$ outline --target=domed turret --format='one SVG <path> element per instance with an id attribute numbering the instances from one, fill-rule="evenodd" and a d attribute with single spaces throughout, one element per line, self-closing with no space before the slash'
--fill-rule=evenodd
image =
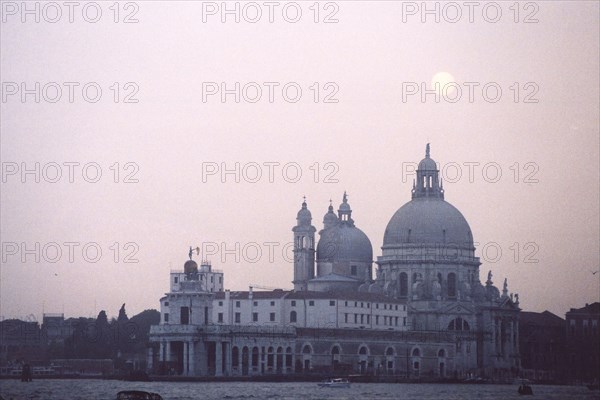
<path id="1" fill-rule="evenodd" d="M 371 243 L 366 234 L 356 227 L 351 216 L 352 210 L 348 202 L 348 194 L 344 193 L 342 202 L 338 210 L 337 218 L 330 203 L 328 212 L 324 218 L 324 229 L 319 232 L 320 236 L 316 252 L 318 276 L 325 276 L 333 273 L 353 278 L 363 282 L 370 281 L 373 256 L 373 251 Z"/>
<path id="2" fill-rule="evenodd" d="M 430 146 L 428 142 L 426 149 L 425 158 L 418 165 L 416 181 L 413 185 L 412 194 L 412 199 L 425 197 L 428 198 L 444 198 L 444 192 L 443 187 L 438 177 L 438 171 L 436 162 L 430 158 Z"/>
<path id="3" fill-rule="evenodd" d="M 335 215 L 333 207 L 330 199 L 330 204 L 328 208 L 328 212 L 325 215 L 323 220 L 324 228 L 325 229 L 327 229 L 337 225 L 338 221 L 338 217 Z"/>
<path id="4" fill-rule="evenodd" d="M 304 200 L 300 209 L 297 214 L 297 220 L 298 226 L 303 226 L 310 225 L 312 220 L 312 216 L 310 211 L 309 211 L 307 207 L 306 199 L 304 196 Z"/>

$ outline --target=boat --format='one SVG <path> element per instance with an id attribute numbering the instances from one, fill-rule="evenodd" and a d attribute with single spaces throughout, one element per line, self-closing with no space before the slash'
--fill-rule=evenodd
<path id="1" fill-rule="evenodd" d="M 148 392 L 142 391 L 133 390 L 129 391 L 122 391 L 117 393 L 117 400 L 164 400 L 159 394 L 155 393 Z"/>
<path id="2" fill-rule="evenodd" d="M 351 383 L 347 380 L 349 379 L 341 378 L 335 378 L 333 379 L 328 379 L 322 382 L 318 383 L 319 388 L 320 387 L 342 388 L 349 388 Z"/>
<path id="3" fill-rule="evenodd" d="M 519 395 L 533 395 L 533 392 L 532 387 L 525 383 L 519 386 L 518 391 Z"/>

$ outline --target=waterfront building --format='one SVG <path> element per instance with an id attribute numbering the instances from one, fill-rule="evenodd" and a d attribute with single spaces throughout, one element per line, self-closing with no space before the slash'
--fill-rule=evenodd
<path id="1" fill-rule="evenodd" d="M 171 272 L 170 292 L 161 299 L 161 323 L 151 328 L 147 363 L 151 371 L 159 373 L 174 373 L 192 376 L 221 376 L 279 374 L 315 374 L 348 373 L 404 377 L 459 378 L 482 376 L 498 379 L 510 379 L 518 374 L 520 367 L 519 340 L 519 296 L 509 294 L 506 278 L 501 292 L 493 283 L 491 270 L 483 284 L 479 278 L 480 259 L 476 257 L 472 232 L 464 216 L 447 201 L 436 162 L 430 157 L 430 148 L 427 144 L 425 157 L 419 164 L 409 201 L 392 216 L 385 231 L 381 254 L 376 261 L 376 274 L 373 278 L 373 250 L 370 239 L 356 226 L 346 192 L 336 214 L 331 203 L 325 214 L 317 243 L 311 214 L 305 200 L 296 216 L 296 225 L 292 228 L 294 245 L 293 290 L 284 290 L 232 292 L 224 289 L 223 274 L 204 261 L 200 267 L 190 257 L 181 272 Z"/>

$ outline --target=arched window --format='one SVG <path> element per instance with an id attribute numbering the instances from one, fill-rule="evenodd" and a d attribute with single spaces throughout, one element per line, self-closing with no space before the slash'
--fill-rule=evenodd
<path id="1" fill-rule="evenodd" d="M 368 350 L 366 346 L 362 346 L 359 350 L 359 354 L 362 355 L 366 355 L 368 354 Z"/>
<path id="2" fill-rule="evenodd" d="M 340 350 L 339 346 L 334 346 L 331 351 L 331 352 L 332 355 L 336 355 L 340 354 Z"/>
<path id="3" fill-rule="evenodd" d="M 388 348 L 387 348 L 386 352 L 386 356 L 393 356 L 394 354 L 394 349 L 390 347 Z"/>
<path id="4" fill-rule="evenodd" d="M 251 364 L 253 367 L 257 367 L 258 365 L 259 355 L 259 351 L 258 347 L 253 347 L 252 352 L 251 360 Z"/>
<path id="5" fill-rule="evenodd" d="M 406 297 L 408 294 L 408 278 L 406 273 L 402 272 L 399 277 L 400 297 Z"/>
<path id="6" fill-rule="evenodd" d="M 291 347 L 287 347 L 286 349 L 285 364 L 286 368 L 287 368 L 291 369 L 292 365 L 292 351 Z"/>
<path id="7" fill-rule="evenodd" d="M 309 345 L 305 345 L 303 348 L 303 349 L 302 353 L 305 354 L 311 354 L 312 351 L 310 346 Z"/>
<path id="8" fill-rule="evenodd" d="M 420 349 L 416 348 L 414 350 L 413 348 L 412 355 L 414 357 L 420 357 L 421 353 L 420 355 Z"/>
<path id="9" fill-rule="evenodd" d="M 445 351 L 444 349 L 440 349 L 438 353 L 438 357 L 442 358 L 445 357 Z"/>
<path id="10" fill-rule="evenodd" d="M 448 289 L 448 297 L 456 297 L 456 274 L 454 273 L 449 273 L 448 276 L 448 283 L 447 281 Z"/>
<path id="11" fill-rule="evenodd" d="M 239 350 L 237 346 L 234 346 L 232 349 L 231 355 L 232 359 L 232 367 L 237 368 L 239 365 Z"/>
<path id="12" fill-rule="evenodd" d="M 297 321 L 297 315 L 296 311 L 291 311 L 290 314 L 290 323 L 296 323 Z"/>
<path id="13" fill-rule="evenodd" d="M 268 347 L 267 354 L 267 367 L 271 367 L 272 368 L 274 364 L 274 356 L 273 351 L 274 353 L 274 348 L 272 347 Z"/>

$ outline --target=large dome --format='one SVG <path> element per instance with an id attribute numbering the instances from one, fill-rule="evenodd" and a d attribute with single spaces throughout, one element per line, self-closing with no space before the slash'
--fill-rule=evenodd
<path id="1" fill-rule="evenodd" d="M 383 247 L 407 244 L 448 244 L 456 246 L 473 248 L 473 240 L 471 230 L 466 220 L 459 210 L 443 199 L 436 198 L 418 197 L 407 203 L 397 210 L 387 225 L 384 237 Z"/>
<path id="2" fill-rule="evenodd" d="M 349 224 L 342 223 L 338 225 L 322 231 L 320 239 L 317 246 L 317 261 L 335 262 L 340 261 L 369 262 L 373 262 L 373 251 L 371 243 L 366 234 L 359 229 Z"/>

